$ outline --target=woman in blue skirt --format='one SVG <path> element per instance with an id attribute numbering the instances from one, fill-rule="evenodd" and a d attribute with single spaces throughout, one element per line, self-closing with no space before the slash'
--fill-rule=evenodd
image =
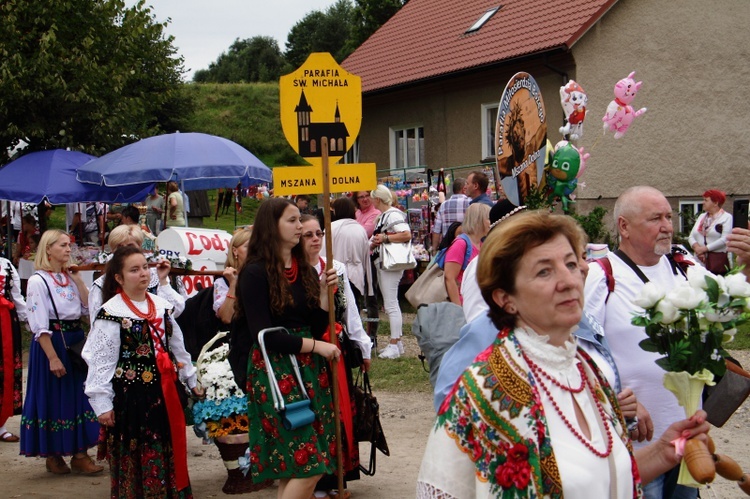
<path id="1" fill-rule="evenodd" d="M 102 471 L 103 467 L 95 464 L 86 451 L 97 444 L 100 426 L 83 390 L 85 373 L 74 369 L 65 347 L 83 340 L 85 336 L 80 322 L 81 316 L 87 313 L 88 292 L 79 274 L 67 271 L 71 250 L 69 236 L 60 230 L 48 230 L 42 235 L 35 260 L 36 273 L 29 278 L 27 288 L 28 322 L 34 337 L 30 348 L 26 396 L 22 412 L 20 453 L 28 457 L 45 456 L 47 471 L 57 474 L 77 473 L 94 474 Z M 70 467 L 63 461 L 63 456 L 72 456 Z"/>

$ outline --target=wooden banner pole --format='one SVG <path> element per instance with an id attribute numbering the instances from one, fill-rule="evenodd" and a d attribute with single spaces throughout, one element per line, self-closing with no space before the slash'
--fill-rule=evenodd
<path id="1" fill-rule="evenodd" d="M 328 158 L 329 142 L 328 137 L 323 137 L 320 142 L 322 157 L 323 197 L 324 205 L 324 223 L 326 251 L 326 271 L 332 269 L 334 256 L 332 247 L 331 218 L 329 156 Z M 337 458 L 337 473 L 339 497 L 344 497 L 343 451 L 341 428 L 340 405 L 338 385 L 338 363 L 343 361 L 340 355 L 339 360 L 332 361 L 332 391 L 334 406 L 336 446 Z M 336 326 L 334 288 L 329 286 L 327 289 L 328 293 L 330 342 L 339 347 L 336 332 Z"/>

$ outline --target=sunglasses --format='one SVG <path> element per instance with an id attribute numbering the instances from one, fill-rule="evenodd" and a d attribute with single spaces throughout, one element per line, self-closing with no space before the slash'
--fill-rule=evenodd
<path id="1" fill-rule="evenodd" d="M 317 230 L 319 231 L 311 232 L 306 232 L 302 234 L 302 238 L 309 239 L 314 237 L 321 238 L 325 235 L 325 232 L 321 230 Z"/>

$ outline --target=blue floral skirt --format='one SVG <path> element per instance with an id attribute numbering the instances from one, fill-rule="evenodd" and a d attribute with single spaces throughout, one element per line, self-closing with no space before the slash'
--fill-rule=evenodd
<path id="1" fill-rule="evenodd" d="M 20 454 L 30 457 L 35 456 L 69 456 L 86 450 L 96 445 L 101 427 L 84 391 L 85 374 L 74 369 L 69 359 L 63 343 L 62 334 L 66 334 L 65 339 L 66 344 L 73 344 L 84 339 L 84 333 L 79 324 L 75 329 L 62 328 L 67 332 L 55 330 L 51 336 L 52 343 L 67 372 L 64 376 L 58 378 L 51 372 L 48 359 L 38 341 L 33 341 L 30 348 L 27 383 L 27 390 L 22 413 L 20 435 Z"/>

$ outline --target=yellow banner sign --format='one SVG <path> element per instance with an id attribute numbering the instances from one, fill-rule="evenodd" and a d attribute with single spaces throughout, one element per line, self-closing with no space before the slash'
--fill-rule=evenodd
<path id="1" fill-rule="evenodd" d="M 307 194 L 319 194 L 324 192 L 322 168 L 317 166 L 310 166 L 306 167 L 277 167 L 273 169 L 274 195 L 281 196 Z M 343 164 L 331 165 L 329 169 L 330 183 L 330 192 L 334 193 L 364 190 L 372 190 L 377 186 L 376 167 L 375 163 L 365 163 L 361 164 Z"/>
<path id="2" fill-rule="evenodd" d="M 314 166 L 321 166 L 321 138 L 326 137 L 329 141 L 329 164 L 334 164 L 340 160 L 354 143 L 360 130 L 361 122 L 361 79 L 340 67 L 329 53 L 312 53 L 301 67 L 292 73 L 281 77 L 279 86 L 280 98 L 280 118 L 283 131 L 292 148 L 301 156 Z"/>

